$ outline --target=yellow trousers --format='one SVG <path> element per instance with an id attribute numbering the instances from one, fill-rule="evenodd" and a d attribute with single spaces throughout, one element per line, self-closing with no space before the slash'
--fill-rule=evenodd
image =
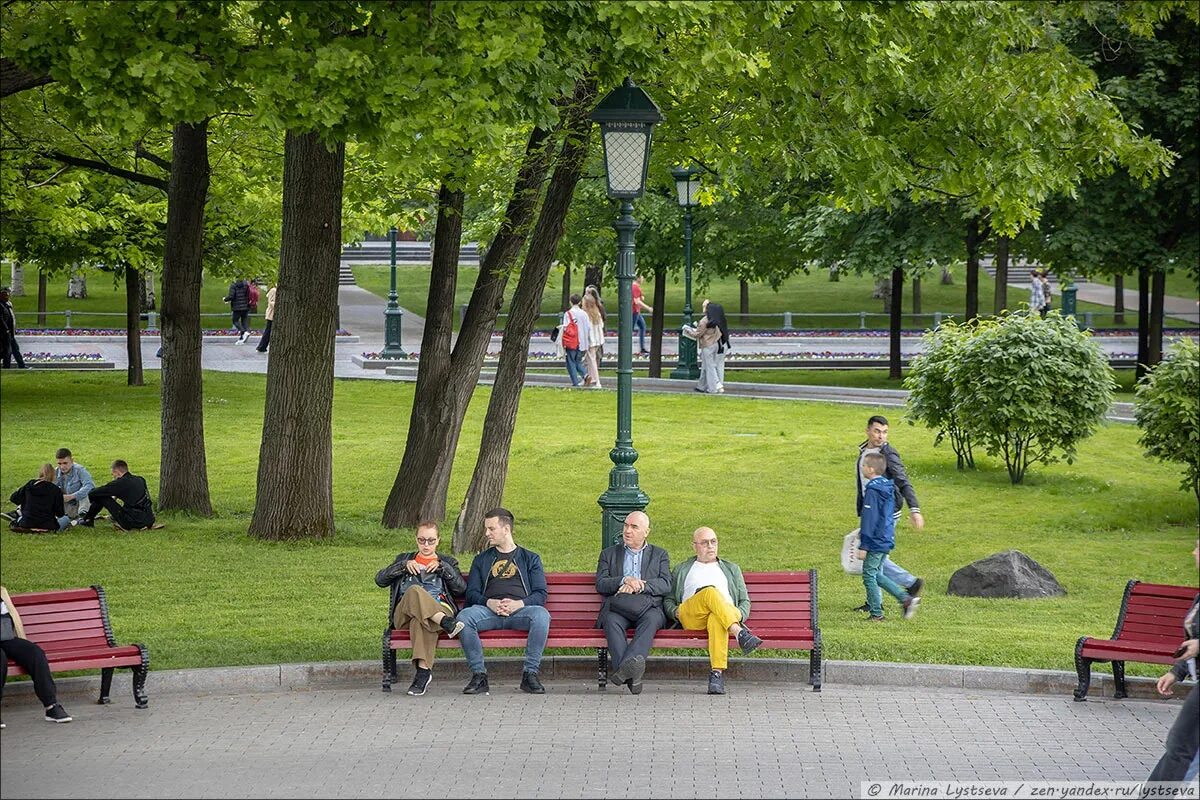
<path id="1" fill-rule="evenodd" d="M 725 670 L 728 665 L 728 658 L 730 627 L 742 620 L 741 612 L 733 605 L 714 587 L 709 586 L 702 589 L 679 606 L 677 612 L 679 621 L 686 630 L 707 630 L 711 669 Z"/>

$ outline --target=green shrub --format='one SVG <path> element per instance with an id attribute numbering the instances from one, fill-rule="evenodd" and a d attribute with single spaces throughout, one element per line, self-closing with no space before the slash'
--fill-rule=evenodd
<path id="1" fill-rule="evenodd" d="M 961 424 L 954 405 L 952 375 L 959 352 L 974 330 L 973 326 L 945 322 L 936 329 L 928 332 L 923 336 L 924 346 L 923 353 L 913 361 L 904 385 L 910 392 L 908 403 L 908 416 L 910 423 L 920 422 L 926 426 L 937 430 L 935 447 L 948 436 L 957 459 L 957 466 L 960 471 L 975 466 L 970 436 Z"/>
<path id="2" fill-rule="evenodd" d="M 1170 350 L 1166 358 L 1144 377 L 1135 390 L 1135 416 L 1142 433 L 1139 442 L 1146 450 L 1146 456 L 1169 462 L 1182 462 L 1186 468 L 1180 488 L 1184 490 L 1191 488 L 1200 501 L 1200 344 L 1185 338 L 1177 342 Z"/>
<path id="3" fill-rule="evenodd" d="M 957 418 L 973 443 L 984 446 L 990 456 L 1003 455 L 1012 484 L 1021 483 L 1031 463 L 1053 463 L 1061 458 L 1072 463 L 1078 443 L 1094 433 L 1111 404 L 1115 382 L 1105 354 L 1089 333 L 1078 330 L 1074 320 L 1053 312 L 1044 319 L 1022 312 L 979 323 L 958 349 L 951 372 L 953 404 Z"/>

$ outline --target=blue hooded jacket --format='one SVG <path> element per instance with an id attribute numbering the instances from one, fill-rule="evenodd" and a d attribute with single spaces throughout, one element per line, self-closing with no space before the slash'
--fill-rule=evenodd
<path id="1" fill-rule="evenodd" d="M 860 548 L 870 552 L 890 552 L 895 546 L 895 520 L 894 516 L 895 500 L 894 482 L 881 475 L 870 480 L 866 485 L 862 500 L 862 509 L 860 523 Z"/>

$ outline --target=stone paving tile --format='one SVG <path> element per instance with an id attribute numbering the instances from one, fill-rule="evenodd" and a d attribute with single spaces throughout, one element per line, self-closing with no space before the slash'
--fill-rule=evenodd
<path id="1" fill-rule="evenodd" d="M 726 697 L 708 697 L 699 682 L 649 682 L 641 697 L 564 681 L 549 683 L 545 697 L 524 696 L 512 686 L 496 685 L 490 698 L 461 696 L 458 683 L 437 682 L 423 699 L 358 687 L 229 695 L 162 695 L 144 712 L 122 705 L 100 707 L 75 700 L 67 707 L 76 719 L 69 725 L 47 725 L 31 697 L 12 697 L 5 703 L 0 755 L 0 797 L 571 797 L 794 797 L 857 796 L 859 781 L 870 779 L 947 780 L 1141 780 L 1155 763 L 1180 704 L 1136 701 L 1072 703 L 1069 698 L 946 689 L 827 686 L 820 695 L 785 685 L 743 683 Z"/>

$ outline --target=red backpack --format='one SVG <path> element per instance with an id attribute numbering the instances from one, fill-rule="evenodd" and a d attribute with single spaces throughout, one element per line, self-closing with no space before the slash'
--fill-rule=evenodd
<path id="1" fill-rule="evenodd" d="M 567 323 L 563 328 L 561 336 L 561 342 L 564 349 L 578 349 L 580 342 L 578 326 L 572 313 L 566 312 Z"/>

